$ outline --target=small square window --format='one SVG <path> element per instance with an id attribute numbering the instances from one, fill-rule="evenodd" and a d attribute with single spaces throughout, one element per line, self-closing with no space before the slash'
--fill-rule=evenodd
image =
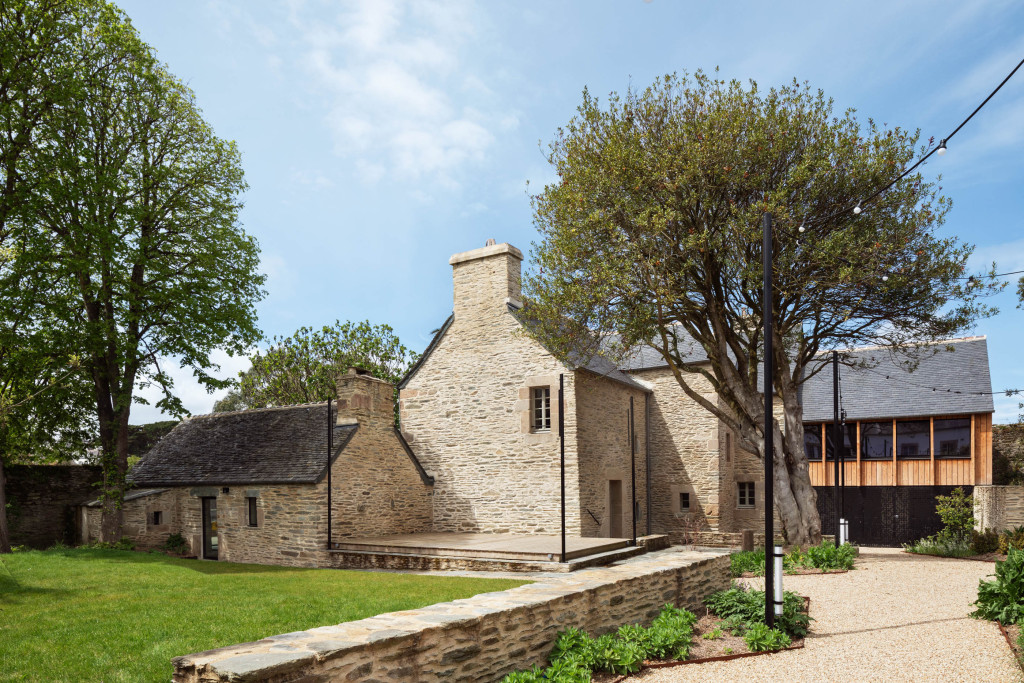
<path id="1" fill-rule="evenodd" d="M 689 511 L 690 507 L 690 492 L 679 492 L 679 505 L 680 511 Z"/>
<path id="2" fill-rule="evenodd" d="M 550 387 L 536 387 L 531 389 L 531 430 L 534 432 L 543 432 L 551 430 L 551 392 Z"/>
<path id="3" fill-rule="evenodd" d="M 258 524 L 257 497 L 247 497 L 248 511 L 248 526 L 257 528 Z"/>
<path id="4" fill-rule="evenodd" d="M 755 484 L 752 482 L 738 482 L 738 508 L 750 509 L 755 507 Z"/>
<path id="5" fill-rule="evenodd" d="M 162 524 L 162 511 L 153 511 L 152 514 L 152 525 L 157 526 Z"/>

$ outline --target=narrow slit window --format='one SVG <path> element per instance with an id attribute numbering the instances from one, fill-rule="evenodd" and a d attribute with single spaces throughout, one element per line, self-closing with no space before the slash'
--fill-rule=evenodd
<path id="1" fill-rule="evenodd" d="M 681 512 L 689 511 L 690 507 L 690 496 L 689 492 L 679 492 L 679 507 Z"/>
<path id="2" fill-rule="evenodd" d="M 532 431 L 537 432 L 551 431 L 551 392 L 550 387 L 536 387 L 531 390 Z"/>
<path id="3" fill-rule="evenodd" d="M 257 497 L 247 497 L 248 509 L 248 526 L 253 527 L 258 527 Z"/>
<path id="4" fill-rule="evenodd" d="M 152 514 L 152 525 L 157 526 L 162 525 L 162 511 L 154 511 Z"/>
<path id="5" fill-rule="evenodd" d="M 745 509 L 750 509 L 755 507 L 755 484 L 752 482 L 738 482 L 738 500 L 737 507 Z"/>

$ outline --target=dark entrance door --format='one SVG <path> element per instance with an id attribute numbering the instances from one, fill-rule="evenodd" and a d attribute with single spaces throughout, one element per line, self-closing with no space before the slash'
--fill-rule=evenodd
<path id="1" fill-rule="evenodd" d="M 948 495 L 956 487 L 944 486 L 847 486 L 844 494 L 845 514 L 849 522 L 850 541 L 857 545 L 895 547 L 912 542 L 936 533 L 944 527 L 935 510 L 937 495 Z M 817 505 L 822 524 L 822 534 L 835 534 L 834 487 L 815 487 L 817 494 Z M 964 486 L 964 490 L 970 495 L 974 487 Z"/>
<path id="2" fill-rule="evenodd" d="M 216 497 L 202 497 L 203 554 L 203 559 L 218 560 L 218 537 Z"/>

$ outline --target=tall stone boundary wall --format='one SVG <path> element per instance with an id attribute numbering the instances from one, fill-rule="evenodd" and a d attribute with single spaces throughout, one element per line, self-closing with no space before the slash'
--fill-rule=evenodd
<path id="1" fill-rule="evenodd" d="M 12 465 L 5 467 L 6 495 L 9 504 L 8 517 L 12 544 L 44 549 L 59 541 L 72 545 L 76 538 L 76 526 L 75 507 L 98 495 L 99 491 L 94 485 L 102 479 L 101 467 L 96 466 L 74 465 L 67 466 L 51 465 Z"/>
<path id="2" fill-rule="evenodd" d="M 999 485 L 1024 483 L 1024 424 L 1009 424 L 1005 425 L 993 425 L 992 439 L 993 455 L 993 483 Z"/>
<path id="3" fill-rule="evenodd" d="M 696 552 L 668 549 L 629 560 L 613 567 L 591 569 L 497 593 L 489 593 L 415 610 L 386 614 L 354 622 L 276 636 L 259 641 L 175 658 L 173 682 L 184 683 L 223 681 L 265 681 L 269 683 L 347 681 L 497 681 L 511 671 L 544 662 L 558 632 L 572 625 L 598 635 L 628 623 L 649 623 L 666 602 L 698 610 L 704 596 L 729 586 L 729 555 L 720 551 Z"/>
<path id="4" fill-rule="evenodd" d="M 1001 486 L 991 485 L 987 486 L 975 485 L 974 490 L 974 514 L 977 530 L 990 529 L 1000 531 L 1024 524 L 1024 486 Z"/>

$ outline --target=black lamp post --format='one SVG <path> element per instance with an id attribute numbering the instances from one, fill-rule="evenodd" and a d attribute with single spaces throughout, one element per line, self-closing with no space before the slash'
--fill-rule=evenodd
<path id="1" fill-rule="evenodd" d="M 765 511 L 765 622 L 770 628 L 774 627 L 774 507 L 773 472 L 774 468 L 773 409 L 773 337 L 772 232 L 772 218 L 770 212 L 763 215 L 763 267 L 764 273 L 762 307 L 764 324 L 764 370 L 763 374 L 764 402 L 764 485 Z"/>

